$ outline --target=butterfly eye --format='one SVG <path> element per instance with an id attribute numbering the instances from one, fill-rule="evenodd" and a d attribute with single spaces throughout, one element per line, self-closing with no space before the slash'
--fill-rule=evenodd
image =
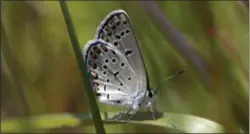
<path id="1" fill-rule="evenodd" d="M 109 82 L 111 80 L 107 79 L 106 82 Z"/>
<path id="2" fill-rule="evenodd" d="M 105 59 L 105 62 L 108 63 L 108 59 Z"/>
<path id="3" fill-rule="evenodd" d="M 151 99 L 153 96 L 153 95 L 151 91 L 150 90 L 148 95 Z"/>
<path id="4" fill-rule="evenodd" d="M 129 77 L 128 80 L 131 80 L 131 77 Z"/>
<path id="5" fill-rule="evenodd" d="M 116 61 L 116 59 L 113 58 L 112 61 L 114 64 Z"/>

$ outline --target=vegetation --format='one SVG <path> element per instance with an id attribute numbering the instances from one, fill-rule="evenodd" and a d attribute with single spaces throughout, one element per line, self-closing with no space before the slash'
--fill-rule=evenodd
<path id="1" fill-rule="evenodd" d="M 158 111 L 193 115 L 205 118 L 221 124 L 227 132 L 239 132 L 240 128 L 249 133 L 248 122 L 249 115 L 248 110 L 249 105 L 248 98 L 248 75 L 249 61 L 248 54 L 249 48 L 248 44 L 249 32 L 248 22 L 249 18 L 248 5 L 240 1 L 183 2 L 165 1 L 158 2 L 114 1 L 67 1 L 68 6 L 77 38 L 82 49 L 87 41 L 93 39 L 97 26 L 108 13 L 116 9 L 124 9 L 129 14 L 141 47 L 149 76 L 151 86 L 156 87 L 162 79 L 183 68 L 187 69 L 184 74 L 165 83 L 158 91 L 157 107 Z M 87 99 L 89 87 L 87 82 L 83 82 L 87 77 L 82 75 L 75 52 L 73 48 L 61 7 L 59 2 L 53 1 L 31 1 L 27 2 L 1 1 L 1 129 L 7 132 L 34 131 L 43 132 L 47 131 L 54 132 L 95 132 L 89 113 L 91 113 L 90 107 L 94 104 L 93 99 Z M 151 121 L 144 124 L 151 124 L 151 126 L 141 126 L 137 121 L 126 125 L 119 122 L 119 126 L 114 124 L 109 127 L 107 122 L 103 122 L 106 132 L 125 132 L 128 128 L 135 132 L 140 132 L 141 128 L 148 131 L 153 127 L 160 132 L 167 130 L 159 126 L 168 126 L 164 116 L 164 121 Z M 120 108 L 99 104 L 100 112 L 118 112 Z M 181 122 L 187 122 L 187 120 L 180 118 Z M 90 128 L 83 124 L 90 124 Z"/>

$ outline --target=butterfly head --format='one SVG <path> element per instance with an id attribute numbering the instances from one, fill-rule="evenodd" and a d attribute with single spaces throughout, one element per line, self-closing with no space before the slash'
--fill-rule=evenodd
<path id="1" fill-rule="evenodd" d="M 156 94 L 156 89 L 155 88 L 151 88 L 149 89 L 148 89 L 146 94 L 148 98 L 154 98 L 154 97 Z"/>

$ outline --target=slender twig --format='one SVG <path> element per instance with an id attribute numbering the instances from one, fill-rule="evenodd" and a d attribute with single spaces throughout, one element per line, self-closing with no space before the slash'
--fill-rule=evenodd
<path id="1" fill-rule="evenodd" d="M 172 42 L 171 45 L 175 45 L 173 47 L 181 54 L 189 60 L 194 67 L 199 73 L 202 80 L 205 84 L 209 84 L 210 83 L 207 70 L 206 71 L 206 66 L 196 51 L 191 47 L 192 45 L 187 41 L 184 38 L 180 33 L 175 27 L 171 25 L 169 20 L 164 13 L 159 7 L 156 2 L 152 1 L 141 1 L 142 5 L 146 10 L 152 17 L 157 23 L 159 27 L 160 28 L 166 33 L 168 34 L 167 38 Z"/>
<path id="2" fill-rule="evenodd" d="M 66 23 L 68 31 L 72 44 L 76 57 L 77 61 L 85 88 L 87 95 L 88 100 L 92 115 L 95 125 L 96 133 L 100 134 L 104 134 L 105 132 L 105 131 L 101 118 L 99 110 L 93 91 L 92 91 L 90 83 L 87 76 L 87 70 L 83 59 L 83 55 L 77 38 L 76 33 L 74 29 L 72 20 L 70 16 L 69 10 L 67 4 L 65 0 L 60 0 L 60 5 L 63 13 L 64 19 Z"/>

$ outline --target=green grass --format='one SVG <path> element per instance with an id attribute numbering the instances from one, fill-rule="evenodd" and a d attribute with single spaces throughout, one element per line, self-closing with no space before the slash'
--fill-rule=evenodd
<path id="1" fill-rule="evenodd" d="M 249 118 L 248 108 L 248 67 L 248 49 L 248 13 L 237 2 L 229 1 L 221 2 L 217 1 L 207 2 L 176 2 L 172 1 L 158 2 L 162 11 L 169 20 L 172 26 L 178 29 L 179 34 L 183 36 L 185 41 L 192 47 L 204 64 L 204 68 L 209 73 L 205 76 L 199 72 L 201 68 L 197 68 L 191 60 L 182 52 L 176 47 L 176 40 L 171 40 L 167 30 L 163 30 L 162 25 L 142 6 L 140 2 L 114 2 L 68 1 L 68 5 L 74 28 L 79 41 L 79 45 L 82 49 L 87 41 L 93 39 L 96 29 L 100 22 L 107 14 L 113 10 L 121 8 L 127 11 L 130 17 L 141 47 L 152 87 L 155 87 L 162 79 L 183 68 L 187 70 L 184 74 L 164 84 L 162 88 L 158 90 L 159 96 L 157 99 L 157 107 L 159 111 L 190 114 L 206 118 L 217 122 L 223 125 L 227 132 L 237 132 L 239 126 L 248 131 L 246 120 Z M 6 115 L 2 118 L 11 119 L 20 118 L 24 116 L 26 107 L 20 98 L 24 96 L 27 103 L 30 114 L 35 117 L 39 115 L 68 113 L 68 112 L 76 114 L 90 112 L 91 106 L 86 96 L 88 84 L 82 81 L 81 72 L 78 66 L 74 51 L 59 2 L 54 1 L 38 2 L 21 2 L 5 1 L 0 3 L 2 7 L 1 19 L 6 30 L 6 38 L 1 33 L 1 70 L 1 108 Z M 105 111 L 112 112 L 118 112 L 119 108 L 102 104 L 98 104 L 101 112 Z M 127 128 L 122 125 L 111 127 L 104 126 L 107 132 L 116 131 L 123 131 Z M 51 128 L 60 126 L 60 123 L 50 124 L 46 118 L 45 123 Z M 62 116 L 63 122 L 71 124 L 71 117 Z M 217 33 L 209 34 L 207 30 L 211 27 L 216 27 Z M 208 77 L 210 80 L 209 84 L 205 84 L 201 77 Z M 142 127 L 135 125 L 131 129 L 136 132 Z M 25 95 L 18 94 L 17 84 Z M 87 127 L 82 126 L 80 130 L 84 131 Z M 22 126 L 29 129 L 29 126 Z M 15 71 L 15 75 L 10 75 Z M 94 127 L 88 129 L 94 130 Z"/>

